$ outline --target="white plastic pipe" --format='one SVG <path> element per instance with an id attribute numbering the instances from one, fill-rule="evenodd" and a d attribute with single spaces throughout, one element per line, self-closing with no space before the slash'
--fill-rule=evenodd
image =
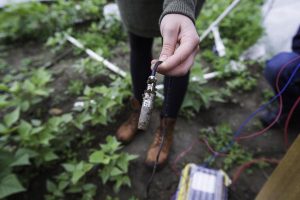
<path id="1" fill-rule="evenodd" d="M 125 77 L 127 73 L 123 70 L 112 63 L 105 59 L 101 56 L 90 49 L 84 47 L 84 45 L 78 41 L 78 40 L 71 36 L 67 34 L 66 35 L 66 39 L 71 43 L 77 47 L 83 50 L 93 59 L 104 64 L 108 69 L 117 74 L 121 76 L 121 77 Z"/>
<path id="2" fill-rule="evenodd" d="M 226 55 L 226 51 L 223 41 L 222 41 L 218 27 L 214 27 L 212 30 L 213 36 L 214 36 L 215 46 L 218 56 L 223 57 Z"/>
<path id="3" fill-rule="evenodd" d="M 219 17 L 208 27 L 200 37 L 200 42 L 202 42 L 212 30 L 214 27 L 218 26 L 219 23 L 234 9 L 238 4 L 242 0 L 237 0 L 233 1 Z"/>

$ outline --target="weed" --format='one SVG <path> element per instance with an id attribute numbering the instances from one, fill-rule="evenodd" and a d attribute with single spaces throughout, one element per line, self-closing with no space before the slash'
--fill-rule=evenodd
<path id="1" fill-rule="evenodd" d="M 254 88 L 257 84 L 257 80 L 255 76 L 254 78 L 253 75 L 249 74 L 251 73 L 247 71 L 243 71 L 238 74 L 240 75 L 238 75 L 231 80 L 227 81 L 226 82 L 227 87 L 232 91 L 249 91 Z"/>
<path id="2" fill-rule="evenodd" d="M 84 103 L 84 113 L 88 113 L 91 117 L 91 121 L 93 125 L 100 124 L 105 125 L 109 122 L 112 122 L 114 115 L 118 112 L 120 108 L 123 103 L 124 99 L 128 98 L 131 94 L 129 87 L 129 77 L 125 78 L 127 79 L 117 78 L 111 83 L 109 87 L 105 86 L 100 86 L 92 87 L 86 86 L 84 90 L 84 96 L 80 99 L 83 99 Z"/>
<path id="3" fill-rule="evenodd" d="M 53 181 L 47 180 L 47 189 L 49 194 L 46 195 L 46 199 L 52 200 L 54 196 L 62 199 L 67 197 L 65 196 L 72 193 L 83 194 L 82 199 L 91 199 L 95 196 L 96 188 L 94 184 L 89 183 L 85 180 L 89 173 L 98 173 L 100 178 L 102 179 L 102 183 L 104 184 L 108 181 L 114 182 L 114 188 L 115 192 L 119 191 L 121 186 L 127 185 L 127 187 L 131 185 L 129 177 L 127 176 L 129 164 L 130 161 L 136 159 L 137 156 L 128 154 L 123 152 L 119 153 L 118 151 L 122 148 L 116 138 L 109 135 L 106 139 L 106 143 L 100 145 L 100 150 L 93 151 L 89 156 L 88 161 L 75 161 L 67 163 L 62 164 L 64 171 L 57 176 Z"/>
<path id="4" fill-rule="evenodd" d="M 68 89 L 67 87 L 68 94 L 75 95 L 81 95 L 83 91 L 84 87 L 84 82 L 81 80 L 72 80 L 69 82 Z"/>
<path id="5" fill-rule="evenodd" d="M 212 128 L 204 128 L 200 130 L 200 134 L 203 138 L 207 139 L 208 143 L 213 147 L 215 151 L 219 152 L 225 148 L 230 144 L 233 139 L 233 132 L 229 124 L 225 123 L 224 123 Z M 233 166 L 242 164 L 248 161 L 252 160 L 252 153 L 249 152 L 243 149 L 239 144 L 236 143 L 235 142 L 227 152 L 224 152 L 228 155 L 223 159 L 222 167 L 224 170 L 228 170 L 232 168 Z"/>
<path id="6" fill-rule="evenodd" d="M 45 39 L 55 32 L 64 30 L 70 27 L 76 23 L 79 23 L 86 20 L 97 19 L 101 16 L 103 4 L 107 1 L 103 0 L 83 1 L 77 1 L 73 0 L 69 1 L 59 0 L 49 6 L 38 2 L 33 2 L 17 4 L 13 4 L 4 8 L 0 15 L 0 38 L 6 40 L 31 39 Z"/>

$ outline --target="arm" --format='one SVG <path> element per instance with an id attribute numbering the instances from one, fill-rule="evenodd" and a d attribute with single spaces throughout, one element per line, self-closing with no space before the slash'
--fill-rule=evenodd
<path id="1" fill-rule="evenodd" d="M 163 40 L 163 45 L 159 60 L 163 61 L 163 62 L 158 69 L 159 72 L 166 75 L 175 76 L 181 76 L 186 74 L 190 69 L 194 62 L 194 59 L 198 51 L 199 47 L 199 37 L 197 33 L 196 28 L 194 24 L 196 14 L 197 0 L 164 0 L 164 9 L 160 19 L 160 29 Z M 155 62 L 156 60 L 152 61 Z"/>

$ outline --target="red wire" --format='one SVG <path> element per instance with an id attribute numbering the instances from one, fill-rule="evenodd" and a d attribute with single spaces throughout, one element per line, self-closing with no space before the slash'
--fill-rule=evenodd
<path id="1" fill-rule="evenodd" d="M 279 110 L 276 117 L 273 121 L 272 123 L 262 130 L 249 135 L 237 137 L 236 140 L 238 141 L 242 139 L 248 139 L 254 137 L 256 137 L 264 133 L 268 130 L 277 122 L 281 115 L 283 107 L 283 103 L 282 96 L 281 94 L 279 97 Z M 256 159 L 248 162 L 242 165 L 234 176 L 233 179 L 233 183 L 237 180 L 242 172 L 253 164 L 260 162 L 267 162 L 279 164 L 279 160 L 263 158 L 259 159 Z M 177 174 L 175 175 L 179 176 L 179 174 L 176 168 L 176 166 L 177 162 L 189 152 L 191 151 L 193 147 L 198 141 L 199 140 L 195 140 L 191 146 L 179 154 L 176 158 L 172 165 L 172 170 Z M 294 62 L 300 58 L 300 56 L 297 56 L 297 57 L 293 59 L 281 67 L 281 68 L 276 78 L 276 90 L 278 94 L 280 92 L 279 83 L 280 77 L 285 68 L 290 64 Z M 286 144 L 288 143 L 287 139 L 288 131 L 288 126 L 292 115 L 297 106 L 300 102 L 300 97 L 299 97 L 293 106 L 290 112 L 286 122 L 285 125 L 285 140 Z M 222 156 L 226 156 L 228 154 L 218 152 L 213 149 L 209 144 L 208 141 L 203 138 L 202 137 L 201 141 L 206 145 L 210 152 L 216 155 Z"/>
<path id="2" fill-rule="evenodd" d="M 199 142 L 200 141 L 196 140 L 192 143 L 192 145 L 190 146 L 178 155 L 173 163 L 171 167 L 174 172 L 175 172 L 176 176 L 179 176 L 180 173 L 178 171 L 176 167 L 178 161 L 183 157 L 189 152 L 191 151 L 195 144 Z"/>
<path id="3" fill-rule="evenodd" d="M 229 154 L 223 153 L 218 152 L 213 149 L 205 138 L 201 138 L 200 141 L 202 141 L 207 147 L 212 154 L 220 156 L 226 156 Z"/>
<path id="4" fill-rule="evenodd" d="M 300 102 L 300 95 L 298 98 L 291 109 L 288 115 L 286 122 L 285 121 L 284 136 L 285 146 L 288 147 L 288 129 L 290 121 L 291 118 L 295 110 Z"/>
<path id="5" fill-rule="evenodd" d="M 259 159 L 255 159 L 245 163 L 239 167 L 235 174 L 234 175 L 232 180 L 232 184 L 235 184 L 238 179 L 243 172 L 252 165 L 260 162 L 266 162 L 274 164 L 277 164 L 281 161 L 276 159 L 261 158 Z"/>
<path id="6" fill-rule="evenodd" d="M 277 122 L 281 115 L 283 107 L 282 95 L 280 95 L 279 98 L 279 110 L 276 117 L 273 121 L 272 123 L 262 130 L 249 135 L 237 137 L 236 140 L 238 141 L 242 139 L 247 139 L 261 135 L 267 131 Z M 277 75 L 276 80 L 276 90 L 278 94 L 280 92 L 279 83 L 280 77 L 285 68 L 290 64 L 294 62 L 300 58 L 300 56 L 297 56 L 297 57 L 293 59 L 287 63 L 282 67 Z"/>
<path id="7" fill-rule="evenodd" d="M 220 156 L 227 156 L 227 154 L 218 152 L 213 149 L 205 138 L 201 138 L 200 140 L 196 140 L 191 144 L 193 145 L 191 145 L 179 154 L 174 161 L 171 167 L 173 171 L 174 171 L 177 176 L 179 176 L 179 173 L 176 167 L 178 161 L 188 153 L 190 152 L 197 142 L 198 143 L 200 141 L 206 145 L 209 151 L 213 154 Z"/>

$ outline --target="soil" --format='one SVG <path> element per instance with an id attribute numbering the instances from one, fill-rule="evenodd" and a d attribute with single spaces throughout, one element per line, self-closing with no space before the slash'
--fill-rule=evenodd
<path id="1" fill-rule="evenodd" d="M 260 75 L 257 87 L 250 92 L 236 94 L 234 97 L 236 103 L 215 103 L 209 110 L 201 110 L 196 117 L 190 120 L 182 118 L 178 118 L 175 130 L 174 141 L 170 155 L 169 162 L 164 168 L 156 173 L 150 189 L 149 199 L 158 200 L 163 200 L 170 199 L 176 192 L 179 179 L 176 175 L 172 168 L 176 167 L 179 172 L 187 163 L 192 163 L 201 164 L 208 152 L 205 144 L 197 143 L 189 153 L 181 159 L 175 166 L 172 164 L 178 155 L 192 145 L 194 141 L 199 138 L 199 130 L 210 126 L 212 127 L 224 122 L 228 122 L 235 131 L 239 126 L 247 117 L 251 113 L 259 107 L 263 101 L 262 94 L 264 90 L 269 88 L 263 77 Z M 153 134 L 159 123 L 159 111 L 157 108 L 152 116 L 152 121 L 148 130 L 144 132 L 140 132 L 131 143 L 125 146 L 123 150 L 129 153 L 139 155 L 138 159 L 134 160 L 131 165 L 129 173 L 132 184 L 132 188 L 123 188 L 118 194 L 114 194 L 112 190 L 112 184 L 102 185 L 100 180 L 96 177 L 92 178 L 99 186 L 96 199 L 104 199 L 108 195 L 118 197 L 121 199 L 128 199 L 133 196 L 144 200 L 146 193 L 146 187 L 152 171 L 143 166 L 147 150 L 153 138 Z M 274 169 L 275 165 L 271 165 L 263 169 L 253 168 L 252 174 L 243 173 L 238 180 L 236 185 L 231 186 L 228 191 L 229 195 L 228 200 L 253 200 Z M 254 153 L 254 157 L 281 158 L 285 152 L 282 129 L 272 129 L 263 135 L 254 139 L 242 141 L 241 144 L 248 150 Z M 24 58 L 30 58 L 49 61 L 53 56 L 48 50 L 37 44 L 27 44 L 14 47 L 9 49 L 6 59 L 10 65 L 16 67 L 20 64 L 20 60 Z M 68 80 L 74 78 L 71 67 L 75 63 L 74 55 L 69 55 L 58 63 L 54 65 L 52 69 L 56 72 L 56 80 L 54 85 L 58 95 L 65 90 Z M 97 142 L 102 142 L 107 134 L 113 135 L 117 128 L 126 117 L 126 110 L 123 110 L 117 117 L 116 122 L 106 127 L 100 128 L 97 132 L 101 135 L 97 138 Z M 113 57 L 112 62 L 127 70 L 129 61 L 128 54 L 120 54 L 116 53 Z M 59 99 L 55 102 L 65 102 L 63 103 L 53 103 L 53 106 L 58 107 L 63 110 L 69 110 L 72 106 L 74 99 L 70 98 Z M 257 124 L 257 120 L 249 124 L 246 129 L 247 134 L 261 129 Z M 290 143 L 296 137 L 297 129 L 290 129 Z M 227 172 L 231 178 L 236 170 L 236 167 Z"/>

